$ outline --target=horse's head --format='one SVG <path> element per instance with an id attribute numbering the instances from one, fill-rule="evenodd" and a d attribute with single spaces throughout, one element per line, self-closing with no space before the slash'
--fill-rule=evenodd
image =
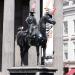
<path id="1" fill-rule="evenodd" d="M 56 24 L 56 22 L 53 18 L 51 12 L 50 14 L 48 10 L 45 15 L 41 17 L 40 21 L 39 22 L 40 31 L 43 33 L 41 34 L 45 33 L 46 31 L 46 23 L 54 24 L 50 26 L 52 27 L 50 28 L 54 27 L 52 26 Z M 44 35 L 45 35 L 46 34 L 44 34 Z"/>
<path id="2" fill-rule="evenodd" d="M 55 25 L 56 23 L 57 22 L 53 20 L 55 19 L 53 19 L 51 14 L 48 12 L 47 11 L 44 17 L 45 17 L 45 22 L 48 23 Z"/>

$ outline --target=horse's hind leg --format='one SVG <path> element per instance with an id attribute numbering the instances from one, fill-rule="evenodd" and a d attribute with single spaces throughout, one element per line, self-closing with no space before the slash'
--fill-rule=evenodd
<path id="1" fill-rule="evenodd" d="M 22 58 L 22 54 L 20 52 L 21 58 L 21 67 L 23 63 Z"/>
<path id="2" fill-rule="evenodd" d="M 39 65 L 39 46 L 36 47 L 37 55 L 37 65 Z"/>
<path id="3" fill-rule="evenodd" d="M 43 48 L 43 59 L 44 57 L 43 62 L 45 60 L 46 54 L 46 48 Z"/>
<path id="4" fill-rule="evenodd" d="M 21 67 L 23 63 L 22 62 L 22 58 L 21 61 Z"/>
<path id="5" fill-rule="evenodd" d="M 45 56 L 46 52 L 46 50 L 47 49 L 43 48 L 43 56 L 41 60 L 41 64 L 44 65 L 45 64 L 45 60 L 46 54 Z"/>

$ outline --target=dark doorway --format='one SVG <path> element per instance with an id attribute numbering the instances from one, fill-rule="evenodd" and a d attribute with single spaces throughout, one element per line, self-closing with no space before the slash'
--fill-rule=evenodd
<path id="1" fill-rule="evenodd" d="M 2 64 L 2 42 L 3 30 L 3 12 L 4 4 L 4 0 L 0 0 L 0 70 L 1 72 Z"/>
<path id="2" fill-rule="evenodd" d="M 15 35 L 17 33 L 18 29 L 18 27 L 24 26 L 25 30 L 27 28 L 27 24 L 26 24 L 25 20 L 29 13 L 29 0 L 15 0 Z"/>
<path id="3" fill-rule="evenodd" d="M 42 17 L 43 13 L 43 0 L 40 0 L 40 19 Z"/>
<path id="4" fill-rule="evenodd" d="M 29 6 L 30 0 L 15 0 L 15 38 L 16 40 L 16 35 L 18 31 L 18 28 L 23 26 L 25 31 L 27 29 L 27 25 L 25 20 L 29 14 Z M 24 62 L 25 60 L 24 65 L 28 65 L 28 51 L 25 55 Z"/>

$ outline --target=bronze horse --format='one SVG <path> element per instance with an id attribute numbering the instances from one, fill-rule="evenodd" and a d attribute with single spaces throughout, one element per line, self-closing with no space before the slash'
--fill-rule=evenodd
<path id="1" fill-rule="evenodd" d="M 17 33 L 17 43 L 20 47 L 21 57 L 21 62 L 23 63 L 24 56 L 26 51 L 28 51 L 28 50 L 31 46 L 35 46 L 36 47 L 37 55 L 37 66 L 39 63 L 39 49 L 40 45 L 43 50 L 43 56 L 42 61 L 42 65 L 44 65 L 45 52 L 46 48 L 47 37 L 46 34 L 46 24 L 47 22 L 54 25 L 56 23 L 52 18 L 52 14 L 51 16 L 48 12 L 44 15 L 46 16 L 41 17 L 41 18 L 38 24 L 37 24 L 36 20 L 34 16 L 34 12 L 30 12 L 29 16 L 26 18 L 26 21 L 28 25 L 28 29 L 24 31 L 22 31 L 22 30 Z"/>

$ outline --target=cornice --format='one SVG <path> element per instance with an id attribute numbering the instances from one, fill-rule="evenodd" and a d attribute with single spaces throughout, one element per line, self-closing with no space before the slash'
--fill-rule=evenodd
<path id="1" fill-rule="evenodd" d="M 66 15 L 75 14 L 75 5 L 71 5 L 73 6 L 69 6 L 63 7 L 63 14 Z"/>

